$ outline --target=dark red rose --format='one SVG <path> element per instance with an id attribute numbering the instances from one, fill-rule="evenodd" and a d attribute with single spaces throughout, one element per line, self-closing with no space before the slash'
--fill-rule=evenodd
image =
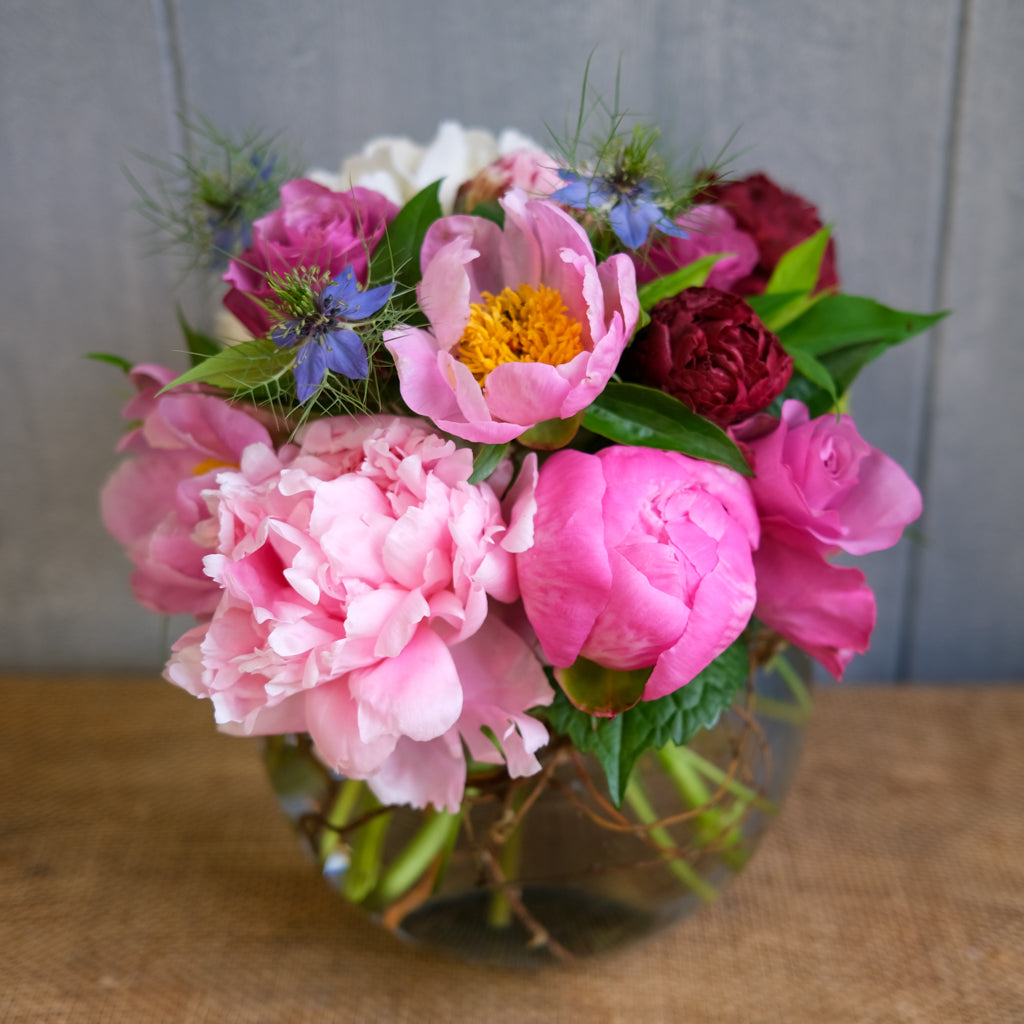
<path id="1" fill-rule="evenodd" d="M 736 295 L 713 288 L 690 288 L 656 304 L 650 312 L 651 320 L 626 351 L 621 366 L 622 377 L 665 391 L 719 426 L 726 427 L 764 409 L 783 391 L 792 373 L 792 358 L 784 351 L 777 337 L 766 329 L 749 305 Z"/>
<path id="2" fill-rule="evenodd" d="M 721 205 L 731 213 L 738 227 L 753 236 L 759 252 L 759 262 L 752 272 L 733 286 L 731 290 L 740 295 L 761 294 L 782 255 L 823 227 L 816 208 L 798 194 L 784 190 L 761 172 L 737 181 L 709 183 L 701 193 L 701 201 Z M 838 287 L 839 282 L 835 262 L 835 246 L 830 238 L 823 258 L 816 290 Z"/>

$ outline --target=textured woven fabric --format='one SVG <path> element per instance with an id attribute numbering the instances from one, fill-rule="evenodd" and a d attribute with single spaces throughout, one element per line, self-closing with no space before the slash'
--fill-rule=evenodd
<path id="1" fill-rule="evenodd" d="M 473 967 L 405 946 L 362 919 L 316 877 L 275 805 L 252 743 L 216 734 L 208 705 L 153 680 L 5 679 L 0 685 L 0 1022 L 289 1022 L 577 1022 L 633 1022 L 1008 1024 L 1024 1021 L 1024 687 L 821 690 L 797 785 L 778 823 L 743 875 L 707 911 L 635 947 L 574 966 L 522 972 Z"/>

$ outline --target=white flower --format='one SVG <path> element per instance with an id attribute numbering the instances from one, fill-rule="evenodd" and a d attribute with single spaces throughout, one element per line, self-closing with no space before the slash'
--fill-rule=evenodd
<path id="1" fill-rule="evenodd" d="M 467 129 L 453 121 L 442 121 L 432 142 L 423 147 L 406 138 L 386 136 L 372 140 L 365 145 L 361 153 L 344 161 L 338 175 L 321 169 L 312 169 L 308 175 L 311 179 L 336 191 L 344 191 L 355 185 L 374 189 L 401 206 L 426 186 L 439 179 L 443 179 L 440 190 L 440 204 L 445 215 L 452 212 L 458 188 L 499 157 L 524 148 L 543 152 L 532 140 L 512 129 L 506 129 L 497 137 L 482 129 Z"/>

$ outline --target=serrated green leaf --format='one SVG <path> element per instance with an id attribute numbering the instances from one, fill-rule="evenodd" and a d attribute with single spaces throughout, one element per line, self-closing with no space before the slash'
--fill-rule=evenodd
<path id="1" fill-rule="evenodd" d="M 279 347 L 267 339 L 255 339 L 231 346 L 204 360 L 167 385 L 163 391 L 188 383 L 205 383 L 212 386 L 231 390 L 253 388 L 274 381 L 290 368 L 294 359 L 294 350 Z"/>
<path id="2" fill-rule="evenodd" d="M 657 302 L 674 296 L 686 288 L 703 286 L 717 262 L 732 254 L 728 253 L 718 253 L 705 256 L 688 264 L 669 274 L 639 286 L 637 292 L 642 310 L 649 311 Z"/>
<path id="3" fill-rule="evenodd" d="M 607 778 L 611 797 L 617 806 L 621 804 L 628 780 L 636 761 L 648 750 L 661 748 L 670 742 L 679 746 L 687 744 L 699 730 L 712 727 L 731 704 L 744 684 L 749 671 L 749 657 L 746 642 L 740 638 L 686 685 L 658 700 L 642 702 L 612 718 L 600 718 L 577 709 L 561 689 L 556 689 L 555 701 L 542 712 L 555 731 L 567 736 L 580 751 L 594 754 L 601 763 Z"/>
<path id="4" fill-rule="evenodd" d="M 723 430 L 695 413 L 678 400 L 658 390 L 635 384 L 610 383 L 586 410 L 582 424 L 587 430 L 620 444 L 648 447 L 679 452 L 698 458 L 722 464 L 748 476 L 753 474 L 739 449 Z"/>
<path id="5" fill-rule="evenodd" d="M 827 225 L 802 242 L 787 251 L 779 260 L 765 288 L 765 294 L 803 293 L 808 294 L 814 290 L 819 277 L 821 264 L 831 231 L 831 226 Z"/>

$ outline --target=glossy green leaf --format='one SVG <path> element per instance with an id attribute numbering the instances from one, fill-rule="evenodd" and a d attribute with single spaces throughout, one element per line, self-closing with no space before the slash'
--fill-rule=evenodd
<path id="1" fill-rule="evenodd" d="M 476 484 L 486 479 L 492 474 L 506 454 L 509 447 L 507 444 L 486 444 L 481 446 L 474 459 L 472 473 L 469 479 L 470 484 Z"/>
<path id="2" fill-rule="evenodd" d="M 368 288 L 394 281 L 398 284 L 393 302 L 401 304 L 404 295 L 409 306 L 416 304 L 413 291 L 421 276 L 420 253 L 426 232 L 442 213 L 438 197 L 440 180 L 422 189 L 401 208 L 373 252 L 369 269 Z"/>
<path id="3" fill-rule="evenodd" d="M 127 373 L 132 370 L 133 364 L 128 360 L 116 354 L 104 353 L 87 353 L 85 358 L 117 367 Z"/>
<path id="4" fill-rule="evenodd" d="M 221 351 L 224 346 L 214 339 L 192 328 L 188 323 L 180 307 L 177 310 L 177 318 L 182 331 L 185 337 L 191 364 L 194 367 Z"/>
<path id="5" fill-rule="evenodd" d="M 655 389 L 635 384 L 611 383 L 585 411 L 583 426 L 594 433 L 620 444 L 648 447 L 678 452 L 725 465 L 745 475 L 753 474 L 739 449 L 723 430 L 697 414 L 673 397 Z"/>
<path id="6" fill-rule="evenodd" d="M 555 701 L 542 712 L 555 731 L 568 737 L 580 751 L 593 753 L 601 763 L 608 781 L 610 795 L 617 806 L 621 804 L 630 775 L 637 760 L 648 750 L 661 748 L 670 742 L 680 746 L 688 743 L 699 730 L 712 727 L 731 704 L 744 684 L 749 672 L 749 657 L 745 640 L 737 641 L 686 685 L 658 700 L 642 702 L 612 718 L 597 717 L 577 709 L 560 689 L 556 689 Z"/>
<path id="7" fill-rule="evenodd" d="M 765 293 L 770 295 L 789 293 L 810 293 L 815 289 L 820 273 L 821 264 L 831 231 L 831 226 L 827 225 L 801 243 L 788 250 L 779 260 L 765 288 Z"/>
<path id="8" fill-rule="evenodd" d="M 703 286 L 717 262 L 731 254 L 727 253 L 717 253 L 708 255 L 692 262 L 669 274 L 639 286 L 637 292 L 641 308 L 647 312 L 659 301 L 674 296 L 686 288 Z"/>

